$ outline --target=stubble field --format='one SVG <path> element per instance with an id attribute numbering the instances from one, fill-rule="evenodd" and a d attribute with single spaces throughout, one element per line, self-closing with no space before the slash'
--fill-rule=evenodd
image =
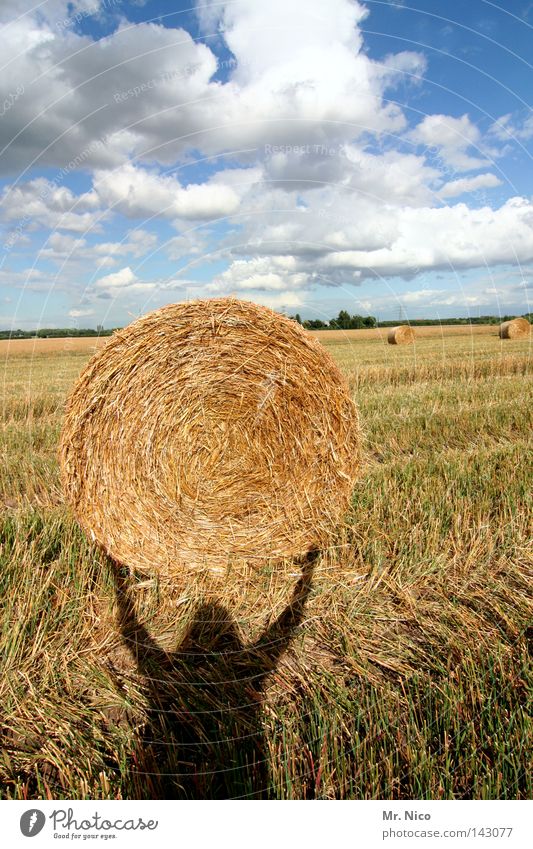
<path id="1" fill-rule="evenodd" d="M 193 584 L 169 586 L 126 575 L 85 539 L 62 501 L 56 456 L 64 399 L 95 345 L 95 339 L 0 343 L 0 798 L 214 798 L 519 798 L 532 797 L 533 709 L 533 564 L 531 542 L 532 340 L 500 341 L 495 327 L 471 328 L 423 328 L 414 346 L 392 347 L 377 330 L 318 335 L 344 371 L 359 408 L 364 432 L 365 460 L 347 520 L 331 549 L 288 576 L 270 569 L 242 574 L 199 575 Z"/>

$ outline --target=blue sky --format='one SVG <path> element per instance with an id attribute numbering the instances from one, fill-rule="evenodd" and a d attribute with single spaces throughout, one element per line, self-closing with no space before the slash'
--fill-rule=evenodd
<path id="1" fill-rule="evenodd" d="M 3 48 L 0 105 L 0 328 L 48 326 L 117 326 L 163 304 L 191 298 L 232 294 L 306 317 L 332 317 L 342 308 L 386 318 L 440 317 L 531 312 L 533 268 L 532 69 L 533 2 L 472 2 L 316 0 L 237 0 L 215 3 L 121 2 L 117 0 L 47 0 L 30 11 L 22 0 L 4 0 L 0 12 Z"/>

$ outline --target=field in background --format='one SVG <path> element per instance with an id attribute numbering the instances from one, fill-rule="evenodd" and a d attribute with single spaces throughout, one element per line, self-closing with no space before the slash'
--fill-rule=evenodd
<path id="1" fill-rule="evenodd" d="M 0 340 L 0 355 L 2 359 L 30 354 L 35 356 L 53 353 L 66 355 L 70 353 L 87 352 L 91 353 L 103 346 L 109 337 L 104 336 L 100 337 L 77 337 Z"/>
<path id="2" fill-rule="evenodd" d="M 181 737 L 154 713 L 154 693 L 134 664 L 117 625 L 116 587 L 110 562 L 85 539 L 62 503 L 56 458 L 63 400 L 97 340 L 47 340 L 0 343 L 0 667 L 0 798 L 143 798 L 161 793 L 156 771 L 180 773 L 176 795 L 258 796 L 266 782 L 272 798 L 531 798 L 533 598 L 531 535 L 532 340 L 500 341 L 495 327 L 418 328 L 415 346 L 395 347 L 384 344 L 385 330 L 317 333 L 347 377 L 360 410 L 364 430 L 366 459 L 347 521 L 333 547 L 318 558 L 304 616 L 276 669 L 269 670 L 269 646 L 260 646 L 247 660 L 248 681 L 265 678 L 262 704 L 250 682 L 237 693 L 222 682 L 238 677 L 239 656 L 199 663 L 189 657 L 166 669 L 164 656 L 181 644 L 209 579 L 200 575 L 194 586 L 172 588 L 145 581 L 138 583 L 132 604 L 152 641 L 152 675 L 186 728 Z M 297 579 L 264 570 L 261 574 L 211 578 L 212 595 L 220 604 L 212 630 L 250 645 L 286 607 Z M 190 775 L 200 747 L 207 765 L 220 761 L 220 773 Z M 164 759 L 146 738 L 168 735 Z M 235 732 L 242 738 L 238 747 L 230 742 Z"/>
<path id="3" fill-rule="evenodd" d="M 432 338 L 446 338 L 458 336 L 490 336 L 498 338 L 499 330 L 498 325 L 434 325 L 414 327 L 417 339 Z M 389 327 L 384 328 L 345 330 L 324 330 L 310 331 L 312 335 L 316 337 L 327 346 L 333 342 L 353 342 L 365 340 L 380 340 L 386 343 Z"/>
<path id="4" fill-rule="evenodd" d="M 50 338 L 0 340 L 0 358 L 30 353 L 35 355 L 46 353 L 92 352 L 103 346 L 109 337 L 96 337 Z M 481 335 L 498 337 L 498 327 L 493 325 L 443 325 L 416 327 L 416 333 L 418 338 L 439 338 L 453 336 L 464 336 Z M 366 340 L 380 340 L 386 342 L 389 328 L 378 328 L 374 329 L 309 331 L 314 336 L 327 345 L 333 342 L 352 342 Z"/>

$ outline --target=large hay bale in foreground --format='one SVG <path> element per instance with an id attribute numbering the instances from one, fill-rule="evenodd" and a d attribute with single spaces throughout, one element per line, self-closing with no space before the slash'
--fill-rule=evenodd
<path id="1" fill-rule="evenodd" d="M 531 325 L 525 318 L 516 318 L 501 323 L 499 333 L 500 338 L 505 339 L 510 339 L 523 338 L 529 334 Z"/>
<path id="2" fill-rule="evenodd" d="M 413 343 L 415 339 L 415 331 L 410 325 L 401 325 L 389 329 L 388 334 L 388 343 L 396 345 Z"/>
<path id="3" fill-rule="evenodd" d="M 81 525 L 115 560 L 142 570 L 171 574 L 188 567 L 217 566 L 244 559 L 256 562 L 302 556 L 314 548 L 326 546 L 347 508 L 359 462 L 360 443 L 356 409 L 336 365 L 322 346 L 295 322 L 262 307 L 228 298 L 171 305 L 146 315 L 115 334 L 87 365 L 68 400 L 60 448 L 63 487 Z"/>

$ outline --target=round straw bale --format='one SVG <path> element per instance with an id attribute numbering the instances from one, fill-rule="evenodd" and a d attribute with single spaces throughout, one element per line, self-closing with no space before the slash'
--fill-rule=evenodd
<path id="1" fill-rule="evenodd" d="M 259 563 L 303 556 L 311 550 L 326 546 L 348 506 L 360 458 L 360 437 L 356 409 L 341 374 L 323 346 L 297 323 L 266 308 L 228 298 L 175 304 L 153 311 L 114 334 L 83 371 L 68 400 L 60 447 L 60 461 L 64 491 L 82 527 L 117 561 L 141 570 L 170 575 L 189 567 L 216 567 L 243 559 Z"/>
<path id="2" fill-rule="evenodd" d="M 401 325 L 389 329 L 388 334 L 388 343 L 396 345 L 403 344 L 410 344 L 414 342 L 415 336 L 415 331 L 410 325 Z"/>
<path id="3" fill-rule="evenodd" d="M 505 339 L 511 339 L 522 338 L 528 335 L 530 331 L 530 323 L 524 318 L 515 318 L 501 323 L 499 333 L 500 338 Z"/>

